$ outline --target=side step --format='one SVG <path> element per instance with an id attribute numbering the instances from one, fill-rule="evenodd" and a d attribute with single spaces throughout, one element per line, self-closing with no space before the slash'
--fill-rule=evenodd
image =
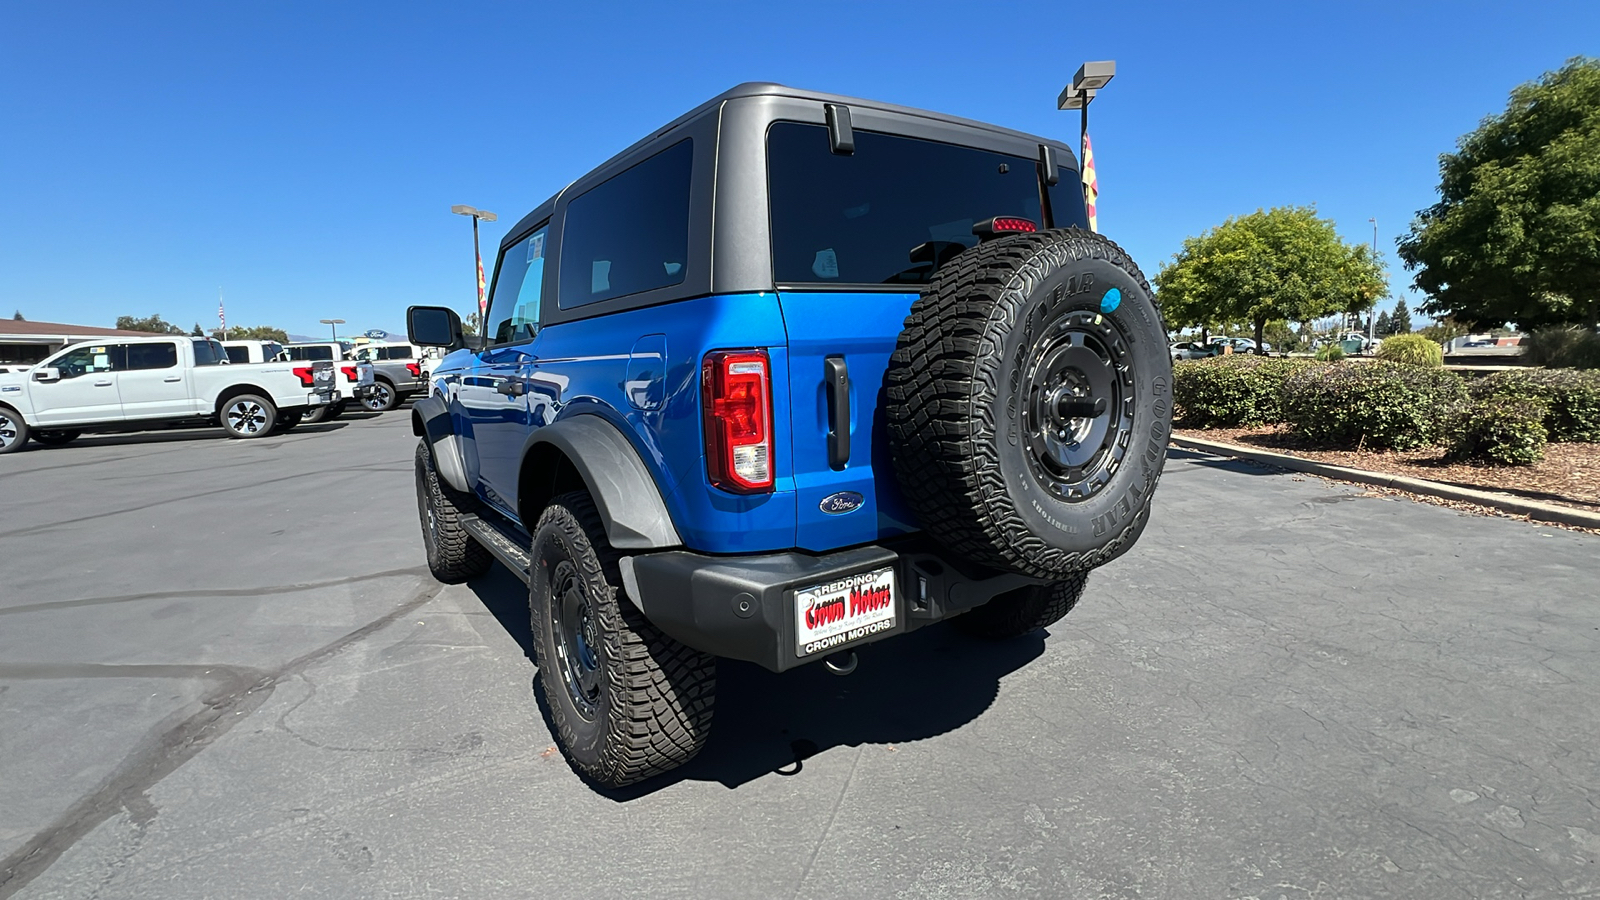
<path id="1" fill-rule="evenodd" d="M 532 561 L 529 549 L 523 545 L 524 539 L 509 527 L 471 513 L 460 513 L 459 520 L 461 527 L 479 543 L 491 552 L 501 563 L 526 584 L 529 580 Z"/>

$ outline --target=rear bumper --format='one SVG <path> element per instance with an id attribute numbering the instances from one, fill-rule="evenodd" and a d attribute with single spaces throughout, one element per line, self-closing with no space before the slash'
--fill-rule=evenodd
<path id="1" fill-rule="evenodd" d="M 626 589 L 649 620 L 679 642 L 712 655 L 748 661 L 779 672 L 824 658 L 827 654 L 882 640 L 967 611 L 1004 592 L 1040 582 L 1016 574 L 959 570 L 917 542 L 894 548 L 872 545 L 818 555 L 790 552 L 741 557 L 717 557 L 685 551 L 669 551 L 625 558 L 622 568 Z M 845 634 L 845 640 L 808 653 L 797 644 L 796 590 L 887 567 L 894 568 L 897 600 L 892 624 Z"/>

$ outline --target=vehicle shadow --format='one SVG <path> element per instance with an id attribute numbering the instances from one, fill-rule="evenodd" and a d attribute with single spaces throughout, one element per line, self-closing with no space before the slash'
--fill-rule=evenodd
<path id="1" fill-rule="evenodd" d="M 793 777 L 803 771 L 808 758 L 838 746 L 895 745 L 931 738 L 960 728 L 980 717 L 996 700 L 1000 680 L 1043 655 L 1044 632 L 1006 641 L 978 641 L 944 623 L 858 649 L 859 665 L 852 676 L 833 676 L 821 664 L 810 664 L 779 675 L 751 663 L 718 660 L 716 709 L 711 739 L 697 758 L 682 768 L 628 788 L 613 790 L 590 784 L 598 793 L 617 802 L 634 801 L 683 780 L 714 781 L 730 789 L 770 774 Z M 468 585 L 527 655 L 532 676 L 533 651 L 524 585 L 497 565 L 489 573 Z"/>
<path id="2" fill-rule="evenodd" d="M 69 443 L 55 447 L 44 447 L 34 442 L 27 450 L 32 451 L 48 451 L 54 453 L 70 453 L 75 450 L 104 447 L 169 444 L 208 441 L 224 442 L 232 439 L 219 426 L 176 426 L 166 429 L 143 431 L 109 432 L 85 434 Z M 324 423 L 298 425 L 289 433 L 279 432 L 257 440 L 270 441 L 275 438 L 312 433 L 327 433 L 346 427 L 344 423 L 336 421 Z"/>

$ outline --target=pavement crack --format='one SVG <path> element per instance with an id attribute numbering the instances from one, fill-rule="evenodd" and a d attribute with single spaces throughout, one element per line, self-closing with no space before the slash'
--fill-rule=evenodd
<path id="1" fill-rule="evenodd" d="M 796 884 L 791 899 L 798 898 L 825 842 L 855 775 L 864 750 L 859 746 L 850 771 L 830 812 L 828 820 L 819 836 Z"/>
<path id="2" fill-rule="evenodd" d="M 424 575 L 429 571 L 423 565 L 360 575 L 348 576 L 324 581 L 234 589 L 206 589 L 152 592 L 60 601 L 51 601 L 0 608 L 0 616 L 46 610 L 115 604 L 145 600 L 205 597 L 250 597 L 293 593 L 406 575 Z"/>
<path id="3" fill-rule="evenodd" d="M 84 836 L 122 810 L 138 811 L 133 817 L 154 816 L 155 808 L 146 793 L 266 702 L 278 684 L 394 623 L 435 598 L 444 587 L 437 584 L 424 588 L 390 612 L 271 671 L 231 669 L 241 677 L 230 679 L 200 702 L 198 711 L 181 710 L 168 717 L 140 742 L 98 787 L 72 805 L 58 819 L 0 862 L 0 900 L 14 896 L 45 871 Z"/>

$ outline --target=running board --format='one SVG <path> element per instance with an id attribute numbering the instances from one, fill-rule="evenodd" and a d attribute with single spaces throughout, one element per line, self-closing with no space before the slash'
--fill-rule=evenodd
<path id="1" fill-rule="evenodd" d="M 524 539 L 511 530 L 489 520 L 470 513 L 460 513 L 459 524 L 469 535 L 485 548 L 525 584 L 529 582 L 532 559 L 529 549 L 521 544 Z"/>

